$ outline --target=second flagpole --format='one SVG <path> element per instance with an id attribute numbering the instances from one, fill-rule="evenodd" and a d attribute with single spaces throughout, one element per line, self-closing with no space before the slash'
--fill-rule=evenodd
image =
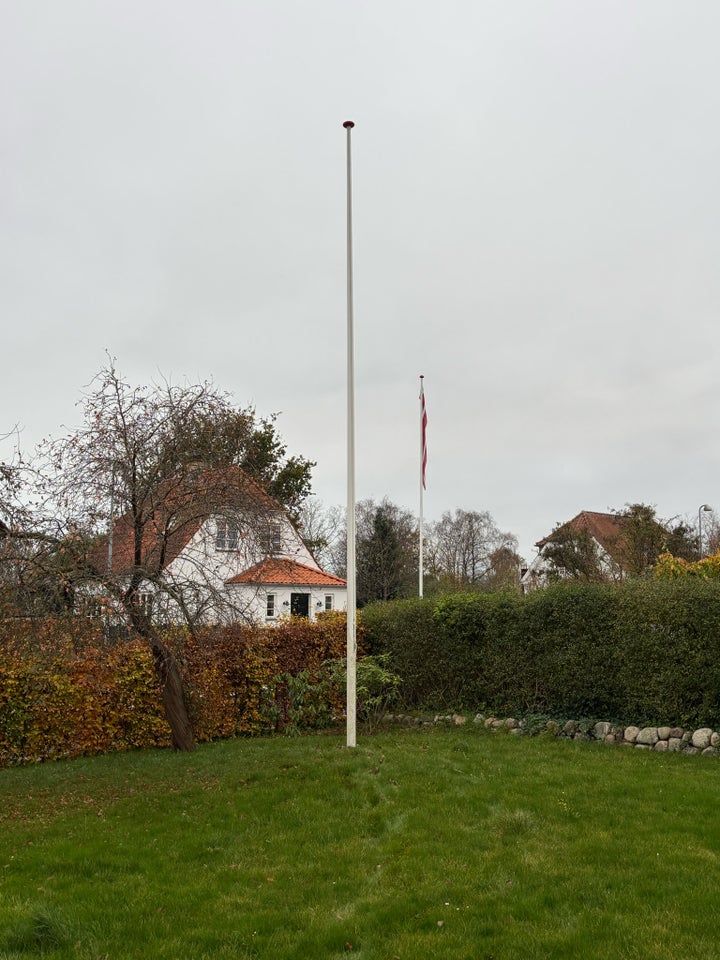
<path id="1" fill-rule="evenodd" d="M 419 598 L 423 599 L 424 581 L 424 559 L 423 555 L 424 541 L 424 518 L 423 514 L 424 508 L 424 468 L 425 446 L 425 430 L 424 425 L 425 421 L 424 394 L 423 384 L 424 376 L 420 374 L 420 471 L 419 502 Z"/>

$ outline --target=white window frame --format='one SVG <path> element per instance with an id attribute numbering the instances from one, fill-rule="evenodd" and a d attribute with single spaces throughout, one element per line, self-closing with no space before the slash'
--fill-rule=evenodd
<path id="1" fill-rule="evenodd" d="M 282 537 L 282 525 L 278 522 L 268 522 L 262 531 L 261 548 L 264 556 L 274 556 L 282 553 L 283 544 Z"/>
<path id="2" fill-rule="evenodd" d="M 78 615 L 89 618 L 98 618 L 101 614 L 100 596 L 91 594 L 82 594 L 76 597 L 75 609 L 74 612 Z"/>
<path id="3" fill-rule="evenodd" d="M 276 618 L 277 614 L 277 595 L 274 593 L 268 593 L 266 596 L 266 620 L 272 620 Z"/>
<path id="4" fill-rule="evenodd" d="M 334 594 L 324 594 L 324 611 L 332 611 L 334 608 Z"/>
<path id="5" fill-rule="evenodd" d="M 239 548 L 240 534 L 237 523 L 226 518 L 217 518 L 216 523 L 215 550 L 221 552 L 237 552 Z"/>
<path id="6" fill-rule="evenodd" d="M 144 591 L 136 593 L 134 602 L 136 606 L 148 620 L 151 620 L 153 615 L 155 602 L 155 596 L 154 592 Z"/>

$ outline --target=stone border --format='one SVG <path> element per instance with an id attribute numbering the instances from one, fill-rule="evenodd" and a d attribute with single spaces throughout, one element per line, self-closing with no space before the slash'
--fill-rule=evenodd
<path id="1" fill-rule="evenodd" d="M 692 729 L 666 726 L 641 728 L 633 725 L 624 727 L 605 721 L 579 721 L 569 720 L 563 723 L 549 719 L 542 726 L 530 719 L 498 718 L 477 713 L 471 721 L 477 725 L 482 725 L 494 733 L 503 732 L 513 735 L 531 735 L 548 734 L 556 738 L 598 742 L 659 752 L 682 752 L 689 755 L 720 756 L 720 733 L 707 727 Z M 397 714 L 384 717 L 386 722 L 411 726 L 465 726 L 469 719 L 461 714 L 431 715 L 421 716 Z"/>

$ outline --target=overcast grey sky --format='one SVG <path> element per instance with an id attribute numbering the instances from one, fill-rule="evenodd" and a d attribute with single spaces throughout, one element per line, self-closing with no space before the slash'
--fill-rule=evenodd
<path id="1" fill-rule="evenodd" d="M 0 0 L 0 434 L 19 423 L 24 449 L 77 423 L 76 400 L 110 353 L 131 382 L 209 378 L 264 414 L 276 411 L 290 450 L 317 460 L 314 490 L 327 505 L 345 501 L 345 118 L 353 120 L 358 497 L 388 497 L 414 511 L 418 504 L 418 374 L 426 377 L 429 453 L 426 518 L 456 507 L 490 511 L 500 526 L 515 533 L 527 558 L 535 541 L 582 509 L 603 510 L 639 500 L 655 504 L 661 516 L 696 515 L 701 502 L 720 507 L 720 456 L 716 437 L 720 402 L 719 146 L 720 4 L 715 0 L 367 0 L 102 0 Z"/>

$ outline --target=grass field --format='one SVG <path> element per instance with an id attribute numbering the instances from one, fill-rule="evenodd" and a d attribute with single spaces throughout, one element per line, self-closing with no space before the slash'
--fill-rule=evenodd
<path id="1" fill-rule="evenodd" d="M 38 956 L 89 960 L 239 958 L 310 960 L 351 956 L 368 960 L 538 960 L 542 958 L 704 960 L 720 957 L 720 765 L 715 760 L 576 743 L 493 735 L 468 729 L 400 731 L 360 739 L 357 750 L 345 750 L 339 737 L 231 741 L 203 746 L 190 756 L 152 751 L 0 771 L 0 960 Z"/>

